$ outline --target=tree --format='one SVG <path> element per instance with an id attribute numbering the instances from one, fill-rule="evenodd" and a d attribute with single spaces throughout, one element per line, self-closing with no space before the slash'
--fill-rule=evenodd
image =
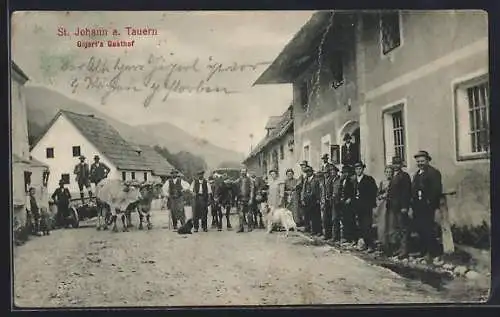
<path id="1" fill-rule="evenodd" d="M 163 147 L 158 146 L 154 146 L 154 149 L 168 161 L 186 177 L 188 181 L 192 181 L 197 172 L 201 170 L 205 170 L 207 166 L 206 162 L 202 157 L 198 156 L 186 151 L 182 151 L 178 153 L 174 154 L 170 153 L 168 149 Z"/>

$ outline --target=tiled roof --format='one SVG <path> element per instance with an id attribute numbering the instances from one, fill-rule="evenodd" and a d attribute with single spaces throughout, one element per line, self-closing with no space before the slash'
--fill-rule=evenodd
<path id="1" fill-rule="evenodd" d="M 293 118 L 290 114 L 291 108 L 289 107 L 285 113 L 280 116 L 278 116 L 279 120 L 277 120 L 275 128 L 271 130 L 269 134 L 265 138 L 260 141 L 245 160 L 244 162 L 253 157 L 265 149 L 265 147 L 273 141 L 279 139 L 289 131 L 293 126 Z M 275 118 L 274 116 L 270 118 Z"/>
<path id="2" fill-rule="evenodd" d="M 146 159 L 150 166 L 152 170 L 154 175 L 161 176 L 165 176 L 169 175 L 174 168 L 172 164 L 171 164 L 151 146 L 143 145 L 138 145 L 142 151 L 141 156 Z"/>
<path id="3" fill-rule="evenodd" d="M 91 114 L 82 114 L 61 110 L 56 116 L 52 123 L 48 128 L 49 129 L 55 120 L 62 114 L 81 132 L 83 136 L 95 146 L 101 154 L 108 158 L 119 170 L 128 170 L 151 171 L 149 165 L 130 144 L 126 142 L 114 128 L 104 120 Z M 90 159 L 95 153 L 81 153 Z"/>

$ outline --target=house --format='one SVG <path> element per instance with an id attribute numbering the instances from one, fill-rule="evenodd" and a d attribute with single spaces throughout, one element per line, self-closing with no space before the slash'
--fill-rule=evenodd
<path id="1" fill-rule="evenodd" d="M 487 16 L 483 11 L 336 11 L 316 13 L 286 46 L 277 58 L 258 79 L 255 84 L 289 83 L 293 85 L 296 159 L 308 159 L 317 169 L 321 152 L 327 151 L 328 144 L 334 160 L 339 160 L 338 149 L 343 134 L 347 132 L 353 134 L 368 172 L 378 179 L 382 178 L 384 167 L 396 154 L 405 160 L 407 170 L 412 174 L 416 169 L 413 154 L 419 150 L 427 150 L 433 158 L 432 164 L 441 170 L 445 191 L 456 190 L 456 195 L 449 198 L 450 221 L 457 226 L 477 226 L 485 222 L 490 224 L 489 133 L 488 31 Z"/>
<path id="2" fill-rule="evenodd" d="M 80 155 L 84 155 L 90 165 L 93 161 L 94 155 L 99 155 L 101 161 L 111 169 L 108 178 L 112 178 L 125 180 L 136 179 L 140 181 L 151 179 L 153 173 L 153 169 L 148 161 L 141 154 L 143 149 L 131 145 L 125 141 L 113 127 L 104 120 L 91 114 L 81 114 L 60 110 L 34 145 L 31 151 L 32 157 L 48 165 L 52 174 L 47 185 L 50 193 L 58 187 L 59 180 L 63 179 L 72 193 L 79 192 L 78 185 L 75 180 L 74 167 L 79 161 Z"/>
<path id="3" fill-rule="evenodd" d="M 27 110 L 23 91 L 25 83 L 29 80 L 28 76 L 22 71 L 16 63 L 12 61 L 11 66 L 11 89 L 10 93 L 11 99 L 11 122 L 10 126 L 12 147 L 12 195 L 13 219 L 14 229 L 16 230 L 23 226 L 26 220 L 25 215 L 26 194 L 28 189 L 28 182 L 30 171 L 30 159 L 28 137 L 28 133 Z"/>
<path id="4" fill-rule="evenodd" d="M 284 176 L 287 169 L 296 167 L 295 156 L 293 152 L 294 148 L 293 144 L 294 140 L 293 129 L 293 108 L 291 105 L 282 115 L 270 117 L 266 126 L 267 134 L 257 145 L 243 162 L 249 171 L 255 172 L 257 176 L 265 176 L 271 168 L 278 170 L 279 176 Z"/>

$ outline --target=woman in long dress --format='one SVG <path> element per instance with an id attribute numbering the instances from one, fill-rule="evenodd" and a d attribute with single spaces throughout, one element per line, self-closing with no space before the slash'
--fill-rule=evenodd
<path id="1" fill-rule="evenodd" d="M 389 247 L 390 239 L 391 232 L 394 230 L 394 226 L 391 222 L 390 216 L 387 211 L 386 204 L 387 195 L 389 188 L 390 183 L 393 176 L 393 170 L 391 166 L 387 166 L 384 171 L 385 179 L 380 182 L 378 191 L 377 200 L 376 218 L 377 228 L 377 233 L 378 239 L 385 250 Z"/>
<path id="2" fill-rule="evenodd" d="M 297 224 L 299 222 L 298 207 L 298 197 L 296 191 L 296 187 L 298 183 L 298 179 L 294 178 L 294 171 L 291 169 L 287 169 L 286 174 L 286 178 L 284 184 L 284 201 L 283 205 L 292 212 L 294 220 Z"/>

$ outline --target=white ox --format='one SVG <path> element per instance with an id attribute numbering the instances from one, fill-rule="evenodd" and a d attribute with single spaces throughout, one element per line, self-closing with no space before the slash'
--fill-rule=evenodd
<path id="1" fill-rule="evenodd" d="M 105 214 L 105 210 L 111 213 L 113 225 L 113 231 L 117 232 L 116 219 L 119 212 L 121 215 L 123 226 L 123 231 L 127 231 L 126 216 L 125 212 L 130 205 L 139 201 L 142 197 L 139 185 L 130 185 L 124 184 L 121 180 L 111 179 L 103 179 L 96 187 L 96 195 L 98 203 L 98 219 L 97 230 L 101 230 L 101 224 L 103 221 L 103 229 L 107 229 L 107 224 L 104 218 Z"/>

